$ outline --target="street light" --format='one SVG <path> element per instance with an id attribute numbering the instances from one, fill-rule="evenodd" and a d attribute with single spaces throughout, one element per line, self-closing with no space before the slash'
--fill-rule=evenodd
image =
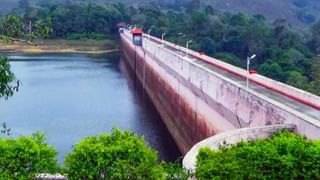
<path id="1" fill-rule="evenodd" d="M 150 32 L 152 31 L 151 27 L 148 31 L 148 38 L 150 41 Z"/>
<path id="2" fill-rule="evenodd" d="M 186 57 L 188 57 L 189 45 L 190 44 L 192 43 L 192 40 L 189 40 L 186 44 L 186 50 L 187 48 L 186 53 Z"/>
<path id="3" fill-rule="evenodd" d="M 249 89 L 249 80 L 250 70 L 250 66 L 251 60 L 253 60 L 256 56 L 256 54 L 253 54 L 250 58 L 248 55 L 247 60 L 247 89 Z"/>
<path id="4" fill-rule="evenodd" d="M 185 34 L 180 32 L 180 33 L 177 34 L 179 38 L 178 38 L 179 40 L 181 36 L 183 38 L 187 36 Z M 178 54 L 180 55 L 181 50 L 181 46 L 179 45 L 179 41 L 178 43 L 179 48 L 178 51 L 179 51 Z"/>
<path id="5" fill-rule="evenodd" d="M 165 34 L 167 33 L 163 33 L 162 36 L 162 40 L 161 43 L 163 47 L 164 36 L 167 35 Z"/>

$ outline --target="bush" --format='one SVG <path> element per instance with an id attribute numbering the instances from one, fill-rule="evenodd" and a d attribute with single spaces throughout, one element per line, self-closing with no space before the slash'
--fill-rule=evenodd
<path id="1" fill-rule="evenodd" d="M 196 177 L 201 180 L 202 179 L 320 179 L 320 142 L 308 140 L 301 136 L 287 132 L 281 132 L 266 140 L 259 140 L 247 143 L 241 142 L 235 145 L 224 147 L 217 151 L 213 151 L 208 148 L 201 149 L 197 157 Z"/>
<path id="2" fill-rule="evenodd" d="M 166 173 L 166 179 L 169 180 L 187 180 L 190 174 L 186 170 L 182 168 L 182 162 L 178 162 L 170 163 L 162 162 L 161 165 L 164 169 Z"/>
<path id="3" fill-rule="evenodd" d="M 164 162 L 158 163 L 158 157 L 156 151 L 146 145 L 143 138 L 138 138 L 137 134 L 132 134 L 128 131 L 122 132 L 118 129 L 114 129 L 111 135 L 102 134 L 98 137 L 89 137 L 84 139 L 74 147 L 73 151 L 66 157 L 63 170 L 68 179 L 159 179 L 187 180 L 188 175 L 181 167 L 181 163 L 168 163 Z M 0 179 L 33 179 L 37 174 L 48 173 L 54 174 L 60 171 L 56 158 L 57 153 L 55 149 L 49 146 L 45 142 L 45 134 L 37 133 L 29 137 L 21 137 L 17 139 L 7 138 L 0 138 Z M 2 134 L 7 132 L 1 129 Z"/>
<path id="4" fill-rule="evenodd" d="M 0 138 L 0 179 L 32 179 L 36 174 L 43 173 L 56 173 L 58 170 L 58 164 L 56 158 L 57 153 L 56 150 L 45 143 L 45 135 L 40 133 L 36 133 L 29 137 L 21 137 L 17 139 L 7 138 Z"/>
<path id="5" fill-rule="evenodd" d="M 238 57 L 232 54 L 228 53 L 216 53 L 215 55 L 215 59 L 216 58 L 223 61 L 233 65 L 235 65 L 239 67 L 243 67 L 244 68 L 246 64 L 245 60 L 242 60 Z"/>
<path id="6" fill-rule="evenodd" d="M 97 33 L 70 33 L 72 34 L 68 34 L 66 38 L 68 40 L 87 40 L 87 39 L 102 40 L 107 39 L 107 36 L 105 34 Z"/>
<path id="7" fill-rule="evenodd" d="M 18 90 L 18 85 L 16 85 L 16 80 L 14 75 L 11 71 L 11 66 L 10 66 L 8 58 L 0 56 L 0 98 L 5 97 L 3 98 L 7 99 L 12 96 L 14 92 Z"/>
<path id="8" fill-rule="evenodd" d="M 165 179 L 165 172 L 161 165 L 157 164 L 157 153 L 148 146 L 145 143 L 143 138 L 138 138 L 137 134 L 133 134 L 128 131 L 122 132 L 118 129 L 114 129 L 111 135 L 103 134 L 97 137 L 89 137 L 84 139 L 74 147 L 73 151 L 66 157 L 64 165 L 65 171 L 70 179 L 104 179 L 102 178 L 111 179 Z"/>

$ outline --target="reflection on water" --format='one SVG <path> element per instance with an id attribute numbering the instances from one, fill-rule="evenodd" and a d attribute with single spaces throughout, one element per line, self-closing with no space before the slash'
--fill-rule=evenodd
<path id="1" fill-rule="evenodd" d="M 153 147 L 158 150 L 161 159 L 172 161 L 176 159 L 180 154 L 177 148 L 158 114 L 148 100 L 141 95 L 132 84 L 126 70 L 121 62 L 119 58 L 101 57 L 91 57 L 79 54 L 69 54 L 57 55 L 49 54 L 33 56 L 29 55 L 14 54 L 9 57 L 11 61 L 12 69 L 18 79 L 22 81 L 22 86 L 19 92 L 7 101 L 1 99 L 0 104 L 0 121 L 6 121 L 8 125 L 13 131 L 13 136 L 25 135 L 29 135 L 37 131 L 45 132 L 49 143 L 57 148 L 59 152 L 58 158 L 61 163 L 63 158 L 71 149 L 73 145 L 81 139 L 88 136 L 97 135 L 101 133 L 109 133 L 113 127 L 117 127 L 121 129 L 129 129 L 145 137 L 146 141 Z"/>

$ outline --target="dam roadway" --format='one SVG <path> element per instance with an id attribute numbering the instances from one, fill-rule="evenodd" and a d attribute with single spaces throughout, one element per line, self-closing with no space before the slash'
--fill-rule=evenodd
<path id="1" fill-rule="evenodd" d="M 296 126 L 296 132 L 304 135 L 311 139 L 320 139 L 320 97 L 273 80 L 257 74 L 253 74 L 249 75 L 250 83 L 249 90 L 246 86 L 247 71 L 233 66 L 216 59 L 198 53 L 151 36 L 143 34 L 143 43 L 142 47 L 132 45 L 132 36 L 130 32 L 126 30 L 121 36 L 122 47 L 123 53 L 128 62 L 137 75 L 137 79 L 142 83 L 153 102 L 156 106 L 169 130 L 183 154 L 187 153 L 193 145 L 207 138 L 217 134 L 242 128 L 263 127 L 268 125 L 287 124 L 292 124 Z"/>

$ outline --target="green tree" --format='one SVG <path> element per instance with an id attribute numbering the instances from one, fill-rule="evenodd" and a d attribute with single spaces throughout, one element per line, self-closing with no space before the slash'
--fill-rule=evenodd
<path id="1" fill-rule="evenodd" d="M 18 16 L 10 15 L 2 18 L 0 22 L 0 33 L 3 37 L 5 41 L 11 40 L 8 38 L 19 38 L 23 36 L 23 24 L 22 19 Z"/>
<path id="2" fill-rule="evenodd" d="M 316 80 L 320 80 L 320 55 L 318 55 L 314 57 L 313 62 L 313 66 L 312 71 L 313 79 Z"/>
<path id="3" fill-rule="evenodd" d="M 273 36 L 278 47 L 285 49 L 286 48 L 295 47 L 299 45 L 303 41 L 298 33 L 296 32 L 291 28 L 290 27 L 288 23 L 285 19 L 276 19 L 273 24 Z"/>
<path id="4" fill-rule="evenodd" d="M 40 19 L 36 21 L 35 20 L 34 27 L 34 32 L 35 36 L 39 39 L 43 39 L 49 37 L 49 34 L 53 31 L 51 27 L 51 19 L 49 18 L 44 21 L 45 20 Z"/>
<path id="5" fill-rule="evenodd" d="M 309 85 L 307 77 L 303 76 L 300 72 L 296 71 L 291 71 L 288 73 L 288 77 L 286 83 L 290 85 L 294 86 L 301 89 L 305 89 L 305 90 L 310 88 L 310 85 Z"/>
<path id="6" fill-rule="evenodd" d="M 320 95 L 320 56 L 319 55 L 315 57 L 314 58 L 313 62 L 312 73 L 313 81 L 311 82 L 310 87 L 311 92 L 312 92 L 317 95 Z"/>
<path id="7" fill-rule="evenodd" d="M 157 162 L 157 153 L 148 146 L 145 143 L 143 138 L 139 138 L 136 134 L 133 134 L 128 131 L 122 132 L 118 129 L 114 129 L 111 135 L 103 134 L 97 137 L 91 137 L 83 139 L 80 143 L 76 144 L 73 150 L 66 158 L 64 164 L 64 169 L 70 179 L 147 179 L 165 179 L 165 171 Z"/>
<path id="8" fill-rule="evenodd" d="M 243 60 L 242 60 L 238 57 L 233 54 L 227 53 L 222 53 L 220 52 L 215 54 L 215 58 L 219 59 L 228 63 L 236 66 L 245 68 L 245 64 L 246 65 Z"/>
<path id="9" fill-rule="evenodd" d="M 18 91 L 20 83 L 20 82 L 16 80 L 14 75 L 11 71 L 10 69 L 10 65 L 8 59 L 5 57 L 1 57 L 0 55 L 0 98 L 4 98 L 7 99 L 12 96 L 15 91 Z"/>
<path id="10" fill-rule="evenodd" d="M 316 22 L 313 26 L 312 25 L 310 30 L 312 35 L 312 36 L 309 43 L 309 46 L 313 52 L 318 53 L 320 53 L 320 21 Z"/>
<path id="11" fill-rule="evenodd" d="M 280 81 L 284 81 L 286 80 L 286 76 L 283 69 L 277 62 L 273 62 L 272 60 L 267 60 L 266 63 L 262 64 L 259 69 L 259 72 L 263 75 L 267 76 L 273 79 Z"/>
<path id="12" fill-rule="evenodd" d="M 190 173 L 185 170 L 186 169 L 181 168 L 181 164 L 183 163 L 176 161 L 178 162 L 171 163 L 161 162 L 161 165 L 165 171 L 166 175 L 166 180 L 187 180 L 189 178 L 190 174 Z"/>
<path id="13" fill-rule="evenodd" d="M 56 158 L 57 153 L 55 149 L 48 145 L 45 141 L 45 135 L 40 133 L 36 133 L 29 137 L 21 137 L 16 139 L 8 138 L 0 138 L 0 167 L 0 179 L 32 179 L 36 174 L 43 173 L 56 173 L 58 170 L 58 164 Z"/>
<path id="14" fill-rule="evenodd" d="M 206 32 L 206 30 L 208 22 L 208 16 L 205 12 L 199 11 L 195 11 L 197 12 L 192 13 L 191 17 L 192 21 L 190 25 L 191 25 L 191 29 L 194 30 L 194 35 L 201 36 L 205 36 Z"/>
<path id="15" fill-rule="evenodd" d="M 212 39 L 208 37 L 205 37 L 201 39 L 199 43 L 200 45 L 200 50 L 204 51 L 207 55 L 213 56 L 216 52 L 216 44 Z"/>
<path id="16" fill-rule="evenodd" d="M 37 15 L 31 15 L 34 13 L 31 13 L 27 15 L 26 14 L 24 19 L 18 16 L 12 15 L 7 16 L 1 19 L 0 24 L 0 33 L 2 36 L 4 41 L 7 43 L 14 40 L 13 38 L 23 39 L 28 40 L 32 42 L 37 39 L 42 39 L 48 37 L 52 30 L 51 26 L 52 28 L 51 18 L 41 19 L 37 19 Z M 27 8 L 30 9 L 32 8 Z"/>
<path id="17" fill-rule="evenodd" d="M 320 179 L 320 142 L 308 140 L 304 137 L 288 132 L 281 132 L 266 140 L 259 140 L 252 142 L 241 142 L 235 145 L 227 146 L 222 146 L 220 150 L 214 151 L 208 148 L 201 149 L 197 157 L 196 177 L 200 180 L 205 179 Z"/>

